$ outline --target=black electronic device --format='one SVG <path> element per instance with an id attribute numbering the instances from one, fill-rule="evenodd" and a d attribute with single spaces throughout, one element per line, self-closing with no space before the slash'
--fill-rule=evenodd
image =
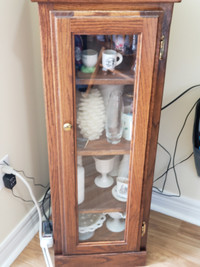
<path id="1" fill-rule="evenodd" d="M 11 189 L 16 185 L 16 176 L 13 174 L 5 174 L 3 177 L 3 181 L 6 188 Z"/>
<path id="2" fill-rule="evenodd" d="M 193 136 L 193 144 L 194 156 L 195 164 L 198 176 L 200 176 L 200 99 L 199 99 L 196 106 L 195 119 L 194 119 Z"/>

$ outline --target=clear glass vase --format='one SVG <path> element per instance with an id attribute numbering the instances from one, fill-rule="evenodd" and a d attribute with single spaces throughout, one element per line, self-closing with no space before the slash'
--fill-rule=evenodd
<path id="1" fill-rule="evenodd" d="M 117 90 L 112 92 L 111 92 L 110 96 L 109 96 L 107 109 L 106 120 L 106 133 L 107 141 L 112 144 L 116 144 L 120 142 L 121 140 L 123 128 L 122 120 L 123 106 L 122 92 L 121 92 Z"/>

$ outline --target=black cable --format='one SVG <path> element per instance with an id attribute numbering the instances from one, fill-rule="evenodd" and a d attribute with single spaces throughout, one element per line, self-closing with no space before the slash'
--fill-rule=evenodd
<path id="1" fill-rule="evenodd" d="M 163 176 L 165 175 L 164 184 L 163 182 L 162 193 L 164 190 L 167 179 L 169 168 L 169 167 L 171 163 L 171 155 L 167 149 L 165 149 L 158 141 L 158 145 L 169 155 L 169 158 L 170 156 L 167 168 L 167 170 Z M 160 179 L 158 178 L 153 182 L 155 182 Z"/>
<path id="2" fill-rule="evenodd" d="M 178 144 L 179 139 L 184 128 L 186 124 L 188 118 L 192 111 L 198 102 L 200 100 L 198 99 L 189 111 L 186 117 L 179 133 L 176 140 L 175 145 L 172 161 L 173 165 L 172 166 L 172 170 L 173 168 L 176 183 L 178 191 L 178 195 L 169 195 L 170 196 L 179 197 L 181 196 L 181 192 L 179 184 L 177 175 L 176 170 L 175 158 Z M 158 189 L 157 187 L 153 187 L 154 189 L 158 190 L 161 195 L 163 191 L 163 190 Z M 169 170 L 169 164 L 166 173 L 167 174 Z M 159 180 L 160 177 L 158 177 L 155 181 Z M 167 151 L 163 146 L 161 147 L 166 151 Z M 165 179 L 164 183 L 166 183 L 166 178 L 167 180 L 166 176 Z M 168 196 L 166 194 L 162 194 L 164 195 Z M 187 158 L 188 159 L 192 154 Z M 171 160 L 171 156 L 170 154 L 170 158 Z M 155 190 L 154 192 L 156 192 Z M 164 174 L 165 176 L 165 173 Z M 164 189 L 164 186 L 163 187 Z"/>
<path id="3" fill-rule="evenodd" d="M 181 197 L 179 195 L 175 195 L 171 194 L 173 195 L 163 193 L 161 190 L 154 186 L 153 185 L 153 189 L 159 190 L 158 191 L 158 192 L 154 190 L 152 191 L 155 193 L 168 197 Z"/>
<path id="4" fill-rule="evenodd" d="M 152 182 L 154 183 L 163 177 L 166 173 L 172 169 L 174 168 L 172 167 L 169 168 L 161 175 Z M 193 151 L 189 156 L 177 163 L 174 165 L 176 166 L 188 160 L 194 153 Z M 171 153 L 170 156 L 171 158 Z"/>
<path id="5" fill-rule="evenodd" d="M 49 217 L 47 218 L 50 218 L 50 214 L 51 202 L 51 196 L 49 196 Z"/>
<path id="6" fill-rule="evenodd" d="M 50 190 L 50 186 L 46 192 L 45 191 L 45 195 L 42 200 L 42 201 L 38 202 L 38 203 L 42 203 L 41 207 L 42 206 L 43 213 L 47 221 L 50 223 L 49 219 L 50 218 L 50 209 L 51 199 L 50 194 L 48 197 L 47 195 L 49 190 Z M 13 187 L 11 190 L 14 197 L 15 197 L 23 201 L 24 202 L 29 203 L 33 203 L 33 204 L 35 203 L 31 200 L 27 200 L 19 196 L 17 196 L 14 192 Z M 46 200 L 48 200 L 49 198 L 49 218 L 46 216 L 46 213 L 44 208 L 44 204 Z M 51 228 L 51 225 L 50 226 Z"/>
<path id="7" fill-rule="evenodd" d="M 174 195 L 164 194 L 163 191 L 164 191 L 162 187 L 162 190 L 155 186 L 153 186 L 153 190 L 154 189 L 158 190 L 158 192 L 154 190 L 153 191 L 153 192 L 161 194 L 165 196 L 174 197 L 179 197 L 178 195 Z M 193 151 L 189 156 L 179 162 L 174 165 L 177 166 L 180 164 L 181 164 L 189 159 L 194 153 Z M 155 180 L 154 181 L 153 183 L 159 180 L 160 179 L 167 173 L 172 169 L 173 169 L 173 166 L 171 167 Z"/>
<path id="8" fill-rule="evenodd" d="M 45 188 L 47 188 L 49 185 L 49 183 L 45 186 L 41 184 L 36 184 L 35 181 L 35 177 L 29 176 L 27 176 L 23 170 L 18 170 L 14 169 L 15 171 L 23 173 L 23 174 L 27 179 L 31 179 L 33 182 L 34 186 L 39 186 Z M 0 164 L 0 165 L 4 166 L 5 163 L 8 167 L 9 165 L 6 161 L 2 161 L 4 162 L 4 164 Z"/>
<path id="9" fill-rule="evenodd" d="M 42 201 L 37 202 L 40 203 L 42 203 L 43 212 L 46 219 L 49 221 L 47 218 L 46 214 L 44 210 L 44 202 L 49 199 L 49 211 L 50 209 L 51 202 L 51 198 L 49 195 L 47 198 L 47 194 L 50 189 L 50 186 L 45 193 L 45 195 Z M 44 188 L 45 188 L 50 185 L 49 184 L 49 183 L 45 186 L 41 184 L 36 184 L 35 182 L 35 178 L 33 177 L 27 176 L 23 170 L 18 170 L 14 169 L 15 171 L 23 173 L 23 175 L 27 178 L 32 180 L 34 185 L 36 186 L 40 186 Z M 30 203 L 35 203 L 31 200 L 27 200 L 21 197 L 16 195 L 13 190 L 13 188 L 11 189 L 13 196 L 23 201 L 23 202 Z M 9 165 L 6 161 L 2 161 L 4 162 L 4 164 L 0 164 L 0 165 L 4 166 L 5 165 L 9 166 Z M 49 218 L 50 216 L 50 211 L 49 213 Z"/>
<path id="10" fill-rule="evenodd" d="M 198 85 L 195 85 L 187 89 L 182 93 L 170 102 L 161 108 L 161 110 L 163 110 L 167 108 L 169 106 L 175 102 L 184 95 L 191 90 L 199 86 L 200 86 L 200 84 L 196 84 Z"/>
<path id="11" fill-rule="evenodd" d="M 198 99 L 192 107 L 188 113 L 185 119 L 182 127 L 180 131 L 176 140 L 174 151 L 173 158 L 173 167 L 172 165 L 174 172 L 175 178 L 177 183 L 177 187 L 179 192 L 179 196 L 181 196 L 181 191 L 178 183 L 178 179 L 175 167 L 175 160 L 176 152 L 178 144 L 179 139 L 182 132 L 186 124 L 188 118 L 192 111 L 198 102 L 200 100 Z"/>
<path id="12" fill-rule="evenodd" d="M 42 207 L 43 213 L 47 221 L 49 222 L 49 219 L 46 214 L 44 206 L 45 202 L 47 198 L 47 195 L 50 190 L 50 186 L 46 191 L 44 197 L 43 196 Z M 50 195 L 49 198 L 47 199 L 50 199 Z"/>
<path id="13" fill-rule="evenodd" d="M 49 228 L 51 231 L 51 232 L 53 231 L 52 224 L 50 220 L 50 213 L 51 199 L 51 195 L 49 194 L 50 188 L 50 187 L 46 190 L 42 203 L 42 207 L 43 213 L 47 222 L 49 226 Z M 44 206 L 46 200 L 49 200 L 49 217 L 47 217 Z"/>
<path id="14" fill-rule="evenodd" d="M 23 170 L 18 170 L 14 169 L 15 171 L 23 173 L 23 174 L 27 179 L 31 179 L 33 182 L 34 186 L 39 186 L 43 188 L 47 188 L 49 185 L 49 183 L 45 186 L 41 184 L 36 184 L 35 181 L 35 177 L 27 176 Z"/>
<path id="15" fill-rule="evenodd" d="M 25 200 L 25 199 L 21 197 L 16 195 L 13 190 L 13 187 L 11 190 L 14 197 L 15 197 L 27 203 L 35 203 L 31 200 Z"/>
<path id="16" fill-rule="evenodd" d="M 175 167 L 185 161 L 189 159 L 193 154 L 192 152 L 188 157 L 176 164 L 175 163 L 175 159 L 178 143 L 180 136 L 184 128 L 188 118 L 190 114 L 196 105 L 199 100 L 197 100 L 188 113 L 185 119 L 182 127 L 178 135 L 176 140 L 175 145 L 173 156 L 173 161 L 172 159 L 173 166 L 169 168 L 171 161 L 171 155 L 167 149 L 163 147 L 160 143 L 158 143 L 162 148 L 169 156 L 170 157 L 167 169 L 164 173 L 154 180 L 153 184 L 154 183 L 160 179 L 165 175 L 165 178 L 163 184 L 162 189 L 156 188 L 158 187 L 153 186 L 153 189 L 159 190 L 157 191 L 153 190 L 153 192 L 164 195 L 164 196 L 175 197 L 179 197 L 181 196 L 181 192 Z M 176 184 L 178 189 L 178 195 L 172 195 L 164 194 L 164 189 L 166 184 L 168 173 L 171 169 L 173 169 L 175 177 Z M 184 95 L 191 90 L 199 86 L 200 86 L 200 84 L 196 84 L 198 85 L 191 86 L 191 87 L 187 89 L 182 93 L 166 105 L 161 108 L 161 110 L 163 110 L 165 109 L 175 102 Z"/>
<path id="17" fill-rule="evenodd" d="M 12 195 L 17 198 L 23 201 L 23 202 L 32 203 L 34 204 L 35 203 L 31 200 L 27 200 L 21 197 L 16 195 L 14 192 L 13 188 L 10 190 L 12 191 Z M 39 204 L 42 203 L 42 200 L 38 202 Z"/>

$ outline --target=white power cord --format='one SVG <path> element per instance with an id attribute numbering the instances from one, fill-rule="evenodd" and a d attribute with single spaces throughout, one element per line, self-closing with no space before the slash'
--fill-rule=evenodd
<path id="1" fill-rule="evenodd" d="M 12 174 L 16 176 L 24 183 L 27 188 L 34 203 L 37 209 L 39 218 L 39 231 L 40 245 L 42 249 L 44 257 L 47 267 L 53 267 L 48 248 L 53 246 L 53 237 L 43 237 L 42 234 L 42 216 L 40 208 L 36 199 L 29 184 L 28 183 L 23 177 L 22 175 L 21 175 L 10 166 L 6 165 L 5 164 L 2 168 L 2 172 L 6 173 L 7 174 Z"/>

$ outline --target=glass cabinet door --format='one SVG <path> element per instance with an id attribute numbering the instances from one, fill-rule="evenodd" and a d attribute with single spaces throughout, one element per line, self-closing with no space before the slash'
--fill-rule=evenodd
<path id="1" fill-rule="evenodd" d="M 130 147 L 132 137 L 134 80 L 136 67 L 137 42 L 138 36 L 133 34 L 131 35 L 74 35 L 74 55 L 76 102 L 77 134 L 77 180 L 78 188 L 77 192 L 78 210 L 78 222 L 79 242 L 85 242 L 119 240 L 124 240 L 124 233 L 126 222 L 126 205 L 128 194 L 129 175 Z"/>
<path id="2" fill-rule="evenodd" d="M 151 102 L 159 55 L 159 43 L 157 39 L 161 34 L 161 22 L 162 12 L 158 11 L 145 12 L 131 11 L 75 11 L 52 12 L 52 18 L 51 22 L 54 57 L 55 84 L 58 117 L 59 133 L 60 138 L 58 145 L 60 152 L 59 156 L 62 166 L 60 173 L 60 187 L 62 206 L 60 210 L 62 223 L 59 230 L 63 233 L 62 240 L 64 254 L 71 254 L 134 251 L 140 251 L 140 246 L 142 235 L 142 196 L 144 192 L 143 183 L 145 175 L 146 153 L 148 145 L 148 128 L 151 123 L 151 111 L 154 103 Z"/>

